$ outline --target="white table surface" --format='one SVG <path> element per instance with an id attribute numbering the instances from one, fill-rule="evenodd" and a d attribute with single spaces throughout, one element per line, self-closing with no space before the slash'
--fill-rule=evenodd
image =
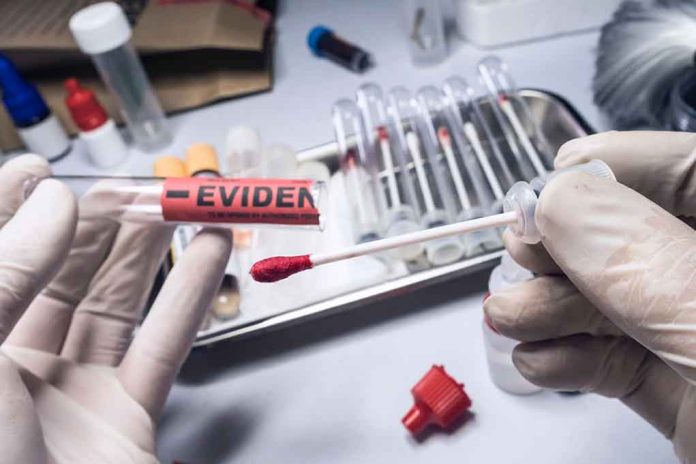
<path id="1" fill-rule="evenodd" d="M 384 463 L 447 462 L 500 463 L 507 462 L 562 463 L 674 463 L 671 444 L 619 402 L 590 395 L 564 396 L 549 392 L 529 397 L 516 397 L 501 392 L 490 382 L 484 357 L 481 328 L 481 304 L 487 276 L 477 275 L 404 297 L 254 339 L 194 351 L 170 397 L 159 431 L 159 455 L 164 463 L 176 459 L 190 464 L 228 462 L 249 463 Z M 457 41 L 445 63 L 429 68 L 413 68 L 400 24 L 399 1 L 344 1 L 294 0 L 283 2 L 279 17 L 273 91 L 209 106 L 171 118 L 176 139 L 166 152 L 181 155 L 188 144 L 204 141 L 223 149 L 225 131 L 232 125 L 245 124 L 257 127 L 267 143 L 283 142 L 300 149 L 332 140 L 329 108 L 336 99 L 350 96 L 361 83 L 374 80 L 385 88 L 401 84 L 413 89 L 426 84 L 438 84 L 454 73 L 475 82 L 475 64 L 486 52 Z M 519 86 L 547 89 L 566 97 L 593 126 L 602 127 L 599 114 L 592 102 L 590 87 L 597 36 L 596 31 L 500 49 L 495 52 L 509 63 Z M 435 433 L 420 444 L 410 438 L 399 421 L 412 404 L 409 389 L 435 363 L 444 364 L 450 373 L 464 383 L 473 401 L 474 418 L 452 434 Z M 305 46 L 307 31 L 319 22 L 327 25 L 374 53 L 378 66 L 362 77 L 311 55 Z M 57 173 L 99 173 L 88 165 L 79 144 L 70 156 L 54 165 Z M 134 152 L 122 170 L 144 175 L 150 173 L 154 155 Z"/>

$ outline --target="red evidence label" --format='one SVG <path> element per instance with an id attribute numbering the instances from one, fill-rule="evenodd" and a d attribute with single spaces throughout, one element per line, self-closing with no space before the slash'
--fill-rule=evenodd
<path id="1" fill-rule="evenodd" d="M 180 222 L 264 224 L 303 225 L 320 225 L 320 216 L 313 193 L 314 180 L 266 179 L 202 178 L 167 178 L 164 183 L 161 198 L 162 212 L 165 220 Z"/>

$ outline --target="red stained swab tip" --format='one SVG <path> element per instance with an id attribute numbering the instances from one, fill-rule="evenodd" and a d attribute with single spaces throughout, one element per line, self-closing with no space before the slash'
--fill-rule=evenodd
<path id="1" fill-rule="evenodd" d="M 445 142 L 449 142 L 449 137 L 450 137 L 448 129 L 445 127 L 440 127 L 437 132 L 438 132 L 438 136 L 441 140 Z"/>
<path id="2" fill-rule="evenodd" d="M 259 282 L 270 283 L 282 280 L 294 274 L 313 268 L 313 264 L 310 259 L 310 255 L 302 255 L 300 256 L 293 256 L 285 257 L 281 256 L 264 259 L 255 263 L 251 268 L 250 273 L 253 279 Z"/>
<path id="3" fill-rule="evenodd" d="M 388 140 L 389 137 L 386 129 L 384 126 L 380 126 L 377 130 L 378 132 L 378 136 L 380 140 Z"/>

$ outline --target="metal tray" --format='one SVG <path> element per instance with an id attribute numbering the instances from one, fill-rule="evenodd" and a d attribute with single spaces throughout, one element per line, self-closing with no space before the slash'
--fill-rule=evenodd
<path id="1" fill-rule="evenodd" d="M 236 324 L 232 321 L 224 325 L 199 332 L 193 347 L 207 346 L 225 340 L 234 340 L 255 335 L 259 335 L 278 328 L 343 311 L 353 310 L 379 300 L 414 291 L 437 283 L 467 275 L 494 266 L 503 253 L 503 249 L 463 260 L 452 264 L 425 269 L 369 287 L 342 294 L 329 299 L 246 323 Z M 519 92 L 529 105 L 534 118 L 554 151 L 568 140 L 586 135 L 592 132 L 588 125 L 568 102 L 555 94 L 540 90 L 526 89 Z M 303 161 L 311 160 L 325 162 L 333 172 L 338 166 L 338 150 L 334 142 L 298 152 L 298 160 Z M 485 116 L 492 117 L 486 103 L 482 102 L 481 107 Z"/>

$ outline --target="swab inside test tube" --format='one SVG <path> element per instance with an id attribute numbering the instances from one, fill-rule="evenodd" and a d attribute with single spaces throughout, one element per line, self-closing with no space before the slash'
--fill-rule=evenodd
<path id="1" fill-rule="evenodd" d="M 81 220 L 111 220 L 119 222 L 220 224 L 260 226 L 288 226 L 322 230 L 325 224 L 325 188 L 324 183 L 310 180 L 209 178 L 203 177 L 187 178 L 109 177 L 85 176 L 52 176 L 66 184 L 80 197 L 79 216 Z M 25 184 L 25 196 L 29 195 L 43 178 L 33 178 Z"/>
<path id="2" fill-rule="evenodd" d="M 380 201 L 377 195 L 376 181 L 377 181 L 376 167 L 373 163 L 374 157 L 369 155 L 367 140 L 359 108 L 353 100 L 343 99 L 335 103 L 332 111 L 334 131 L 340 154 L 340 161 L 345 190 L 345 199 L 349 202 L 354 241 L 360 243 L 377 239 L 380 235 Z"/>
<path id="3" fill-rule="evenodd" d="M 552 167 L 552 155 L 548 143 L 535 122 L 528 105 L 520 96 L 513 80 L 504 62 L 494 56 L 488 56 L 480 61 L 478 65 L 479 74 L 493 101 L 501 110 L 511 127 L 515 137 L 525 153 L 536 175 L 541 176 L 546 173 L 547 167 L 544 162 Z"/>
<path id="4" fill-rule="evenodd" d="M 356 95 L 358 104 L 363 115 L 369 143 L 372 149 L 369 153 L 378 155 L 374 163 L 379 165 L 379 177 L 378 188 L 386 205 L 386 211 L 384 228 L 386 237 L 404 234 L 422 229 L 414 206 L 416 202 L 415 195 L 399 159 L 394 155 L 401 149 L 395 142 L 395 130 L 387 119 L 386 108 L 383 94 L 381 88 L 375 84 L 369 83 L 359 87 Z M 422 244 L 414 245 L 394 250 L 395 256 L 400 259 L 413 260 L 419 257 L 423 252 L 424 248 Z"/>

